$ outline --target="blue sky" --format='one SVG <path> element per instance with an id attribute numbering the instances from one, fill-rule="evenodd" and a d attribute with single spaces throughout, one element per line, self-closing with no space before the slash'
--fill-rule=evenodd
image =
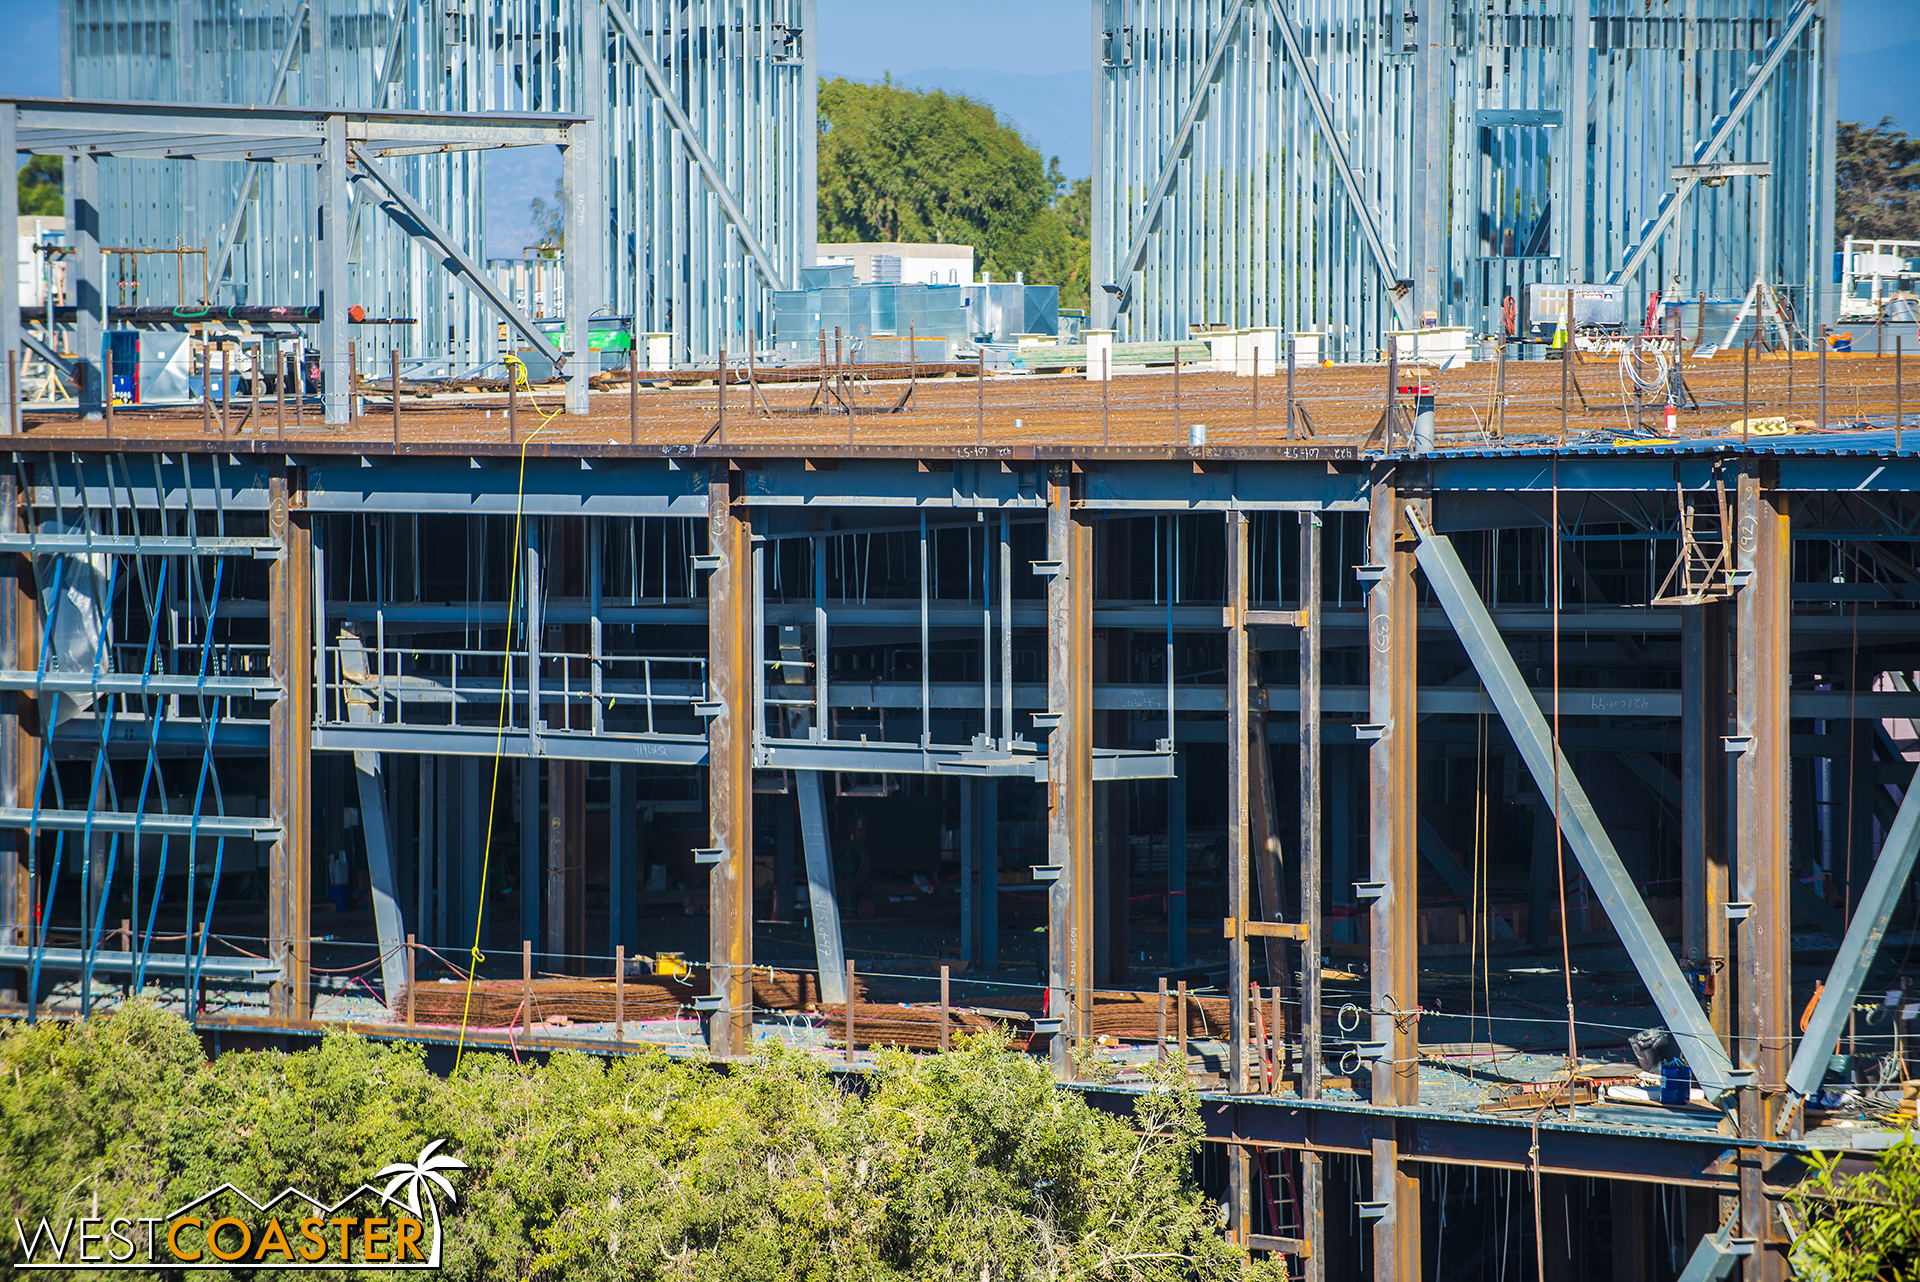
<path id="1" fill-rule="evenodd" d="M 888 74 L 907 86 L 965 93 L 989 103 L 1045 155 L 1058 155 L 1069 177 L 1090 173 L 1091 14 L 1088 0 L 974 0 L 965 6 L 897 0 L 819 0 L 816 52 L 823 74 L 874 80 Z M 1840 0 L 1840 114 L 1843 119 L 1874 121 L 1891 114 L 1909 132 L 1920 132 L 1920 0 Z M 14 33 L 0 47 L 0 94 L 55 96 L 59 91 L 56 0 L 0 0 L 0 28 Z M 514 253 L 531 238 L 527 206 L 533 196 L 550 192 L 559 171 L 555 153 L 493 153 L 487 159 L 489 252 Z"/>

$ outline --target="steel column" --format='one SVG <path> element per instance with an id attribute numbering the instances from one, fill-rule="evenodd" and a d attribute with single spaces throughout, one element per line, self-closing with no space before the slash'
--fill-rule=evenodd
<path id="1" fill-rule="evenodd" d="M 1709 1006 L 1709 1019 L 1723 1042 L 1730 1032 L 1728 994 L 1731 977 L 1723 972 L 1728 958 L 1728 927 L 1724 909 L 1728 887 L 1726 831 L 1728 761 L 1724 742 L 1727 726 L 1727 609 L 1723 602 L 1681 607 L 1681 811 L 1683 956 L 1696 965 L 1721 968 Z"/>
<path id="2" fill-rule="evenodd" d="M 1092 938 L 1092 671 L 1091 652 L 1093 579 L 1092 528 L 1074 507 L 1074 474 L 1065 462 L 1047 465 L 1047 557 L 1053 564 L 1047 592 L 1049 710 L 1060 718 L 1048 736 L 1048 862 L 1059 870 L 1049 892 L 1049 1013 L 1062 1019 L 1061 1035 L 1052 1040 L 1051 1059 L 1058 1080 L 1072 1080 L 1072 1045 L 1091 1032 Z"/>
<path id="3" fill-rule="evenodd" d="M 708 552 L 720 559 L 708 580 L 709 697 L 720 709 L 709 721 L 709 815 L 712 847 L 720 854 L 709 870 L 709 956 L 712 992 L 721 1002 L 710 1022 L 710 1050 L 716 1057 L 747 1054 L 752 1048 L 752 853 L 753 632 L 750 511 L 742 504 L 744 487 L 726 460 L 716 460 L 710 467 L 708 483 Z"/>
<path id="4" fill-rule="evenodd" d="M 1229 1005 L 1228 1091 L 1238 1094 L 1248 1090 L 1247 1046 L 1251 1027 L 1248 1008 L 1249 952 L 1245 923 L 1249 917 L 1255 775 L 1250 758 L 1252 754 L 1250 703 L 1255 692 L 1251 641 L 1246 625 L 1249 578 L 1250 524 L 1244 512 L 1232 511 L 1226 515 L 1225 550 L 1226 695 L 1227 705 L 1226 746 L 1227 778 L 1226 821 L 1227 851 L 1227 912 L 1233 928 L 1227 943 L 1227 982 Z"/>
<path id="5" fill-rule="evenodd" d="M 1301 1075 L 1298 1088 L 1301 1099 L 1320 1098 L 1321 1036 L 1322 924 L 1321 858 L 1322 846 L 1320 689 L 1321 685 L 1321 514 L 1307 511 L 1299 516 L 1300 842 L 1300 915 L 1307 934 L 1301 949 Z M 1302 1236 L 1307 1246 L 1303 1267 L 1304 1282 L 1326 1282 L 1324 1176 L 1318 1154 L 1301 1154 Z"/>
<path id="6" fill-rule="evenodd" d="M 1370 751 L 1369 879 L 1382 885 L 1370 918 L 1371 1040 L 1383 1049 L 1372 1069 L 1372 1100 L 1382 1104 L 1410 1106 L 1418 1103 L 1419 1030 L 1416 1016 L 1394 1014 L 1418 1009 L 1417 638 L 1414 539 L 1405 514 L 1407 477 L 1385 467 L 1375 474 L 1367 538 L 1368 560 L 1381 574 L 1367 596 L 1369 651 L 1369 721 L 1380 729 Z M 1372 1141 L 1373 1200 L 1387 1205 L 1373 1228 L 1374 1276 L 1380 1282 L 1416 1282 L 1421 1276 L 1420 1188 L 1395 1126 Z"/>
<path id="7" fill-rule="evenodd" d="M 801 770 L 793 772 L 799 812 L 817 973 L 823 1002 L 834 1004 L 845 1003 L 845 954 L 835 888 L 830 839 L 824 812 L 822 771 Z"/>
<path id="8" fill-rule="evenodd" d="M 1735 768 L 1735 899 L 1752 905 L 1734 937 L 1738 982 L 1736 1063 L 1755 1072 L 1753 1083 L 1740 1092 L 1739 1131 L 1742 1140 L 1757 1141 L 1769 1135 L 1778 1110 L 1793 1103 L 1781 1095 L 1790 1055 L 1791 921 L 1787 809 L 1790 783 L 1788 697 L 1791 591 L 1790 527 L 1786 500 L 1774 490 L 1777 464 L 1748 462 L 1739 475 L 1736 502 L 1736 567 L 1748 574 L 1737 595 L 1737 658 Z M 1756 1146 L 1742 1148 L 1740 1160 L 1740 1235 L 1757 1240 L 1756 1256 L 1745 1274 L 1750 1282 L 1772 1282 L 1786 1277 L 1785 1243 L 1779 1239 L 1765 1185 L 1766 1153 Z"/>
<path id="9" fill-rule="evenodd" d="M 103 404 L 102 365 L 106 303 L 101 249 L 98 162 L 91 154 L 67 156 L 64 160 L 64 185 L 67 198 L 72 268 L 71 289 L 76 310 L 74 369 L 81 385 L 76 391 L 80 412 L 85 419 L 100 418 Z M 17 223 L 5 229 L 9 236 L 17 235 Z"/>
<path id="10" fill-rule="evenodd" d="M 35 697 L 25 690 L 0 693 L 0 804 L 15 810 L 32 808 L 41 756 L 40 711 L 48 696 Z M 0 651 L 14 670 L 28 670 L 38 665 L 40 628 L 39 607 L 33 587 L 33 562 L 28 556 L 12 555 L 0 560 Z M 32 885 L 28 830 L 18 827 L 0 834 L 0 945 L 23 947 L 32 944 Z M 0 533 L 16 533 L 23 525 L 17 472 L 8 468 L 0 474 Z M 0 992 L 26 1001 L 29 993 L 9 982 L 0 983 Z"/>
<path id="11" fill-rule="evenodd" d="M 348 356 L 349 337 L 347 312 L 351 277 L 349 230 L 351 224 L 349 159 L 345 117 L 327 115 L 322 124 L 323 149 L 319 172 L 320 200 L 314 214 L 318 221 L 315 254 L 319 302 L 323 310 L 318 334 L 325 424 L 344 425 L 349 417 Z"/>
<path id="12" fill-rule="evenodd" d="M 270 668 L 283 693 L 272 706 L 269 720 L 271 812 L 276 834 L 269 855 L 268 955 L 281 965 L 282 978 L 270 990 L 272 1014 L 282 1019 L 305 1019 L 309 1013 L 311 938 L 312 727 L 313 721 L 312 542 L 303 471 L 289 467 L 270 476 L 269 530 L 282 551 L 269 570 Z"/>
<path id="13" fill-rule="evenodd" d="M 570 128 L 568 145 L 562 150 L 567 232 L 564 268 L 566 275 L 565 311 L 568 340 L 566 411 L 570 415 L 588 414 L 589 379 L 597 371 L 598 355 L 591 349 L 588 334 L 591 318 L 602 310 L 601 297 L 606 282 L 602 261 L 610 212 L 601 195 L 602 160 L 597 122 L 591 119 Z M 606 83 L 605 6 L 588 2 L 580 16 L 583 54 L 594 90 Z"/>
<path id="14" fill-rule="evenodd" d="M 12 435 L 20 430 L 13 390 L 6 382 L 10 367 L 16 380 L 24 354 L 21 341 L 19 280 L 18 266 L 14 263 L 18 250 L 14 247 L 7 255 L 10 266 L 0 274 L 0 435 Z M 0 102 L 0 158 L 17 171 L 17 130 L 18 108 L 11 102 Z M 13 184 L 0 183 L 0 228 L 6 228 L 10 237 L 18 235 L 18 181 Z M 17 246 L 17 240 L 9 240 L 9 246 Z"/>

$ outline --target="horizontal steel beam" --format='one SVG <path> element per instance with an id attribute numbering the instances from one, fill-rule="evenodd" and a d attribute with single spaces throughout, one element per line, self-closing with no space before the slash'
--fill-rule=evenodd
<path id="1" fill-rule="evenodd" d="M 265 842 L 276 839 L 281 829 L 269 819 L 245 816 L 207 815 L 195 816 L 171 813 L 70 810 L 0 807 L 0 829 L 28 829 L 36 826 L 40 831 L 131 834 L 136 831 L 157 836 L 195 836 L 202 840 L 233 839 Z"/>
<path id="2" fill-rule="evenodd" d="M 206 677 L 178 674 L 127 674 L 109 673 L 0 671 L 0 691 L 34 691 L 111 696 L 179 696 L 213 698 L 235 697 L 276 700 L 281 697 L 281 686 L 270 678 Z"/>
<path id="3" fill-rule="evenodd" d="M 64 972 L 85 970 L 90 965 L 95 972 L 130 974 L 143 965 L 147 974 L 185 976 L 190 965 L 200 976 L 229 980 L 248 980 L 264 983 L 277 981 L 281 974 L 281 967 L 272 960 L 240 957 L 210 956 L 200 960 L 186 954 L 158 952 L 144 954 L 121 951 L 95 951 L 90 960 L 83 949 L 48 947 L 38 950 L 26 945 L 0 945 L 0 968 L 32 966 L 37 956 L 41 968 Z"/>
<path id="4" fill-rule="evenodd" d="M 221 537 L 144 536 L 140 535 L 0 533 L 0 550 L 32 555 L 113 552 L 131 555 L 196 556 L 238 556 L 256 559 L 278 559 L 279 547 L 269 539 Z"/>

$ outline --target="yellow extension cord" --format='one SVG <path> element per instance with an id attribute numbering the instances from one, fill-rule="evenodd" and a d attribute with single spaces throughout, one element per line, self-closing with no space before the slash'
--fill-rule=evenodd
<path id="1" fill-rule="evenodd" d="M 470 959 L 460 1030 L 457 1044 L 455 1073 L 462 1062 L 475 977 L 484 957 L 480 945 L 480 931 L 484 917 L 499 777 L 503 757 L 505 724 L 511 701 L 511 640 L 513 621 L 518 604 L 518 589 L 521 573 L 518 563 L 510 575 L 506 638 L 503 647 L 503 671 L 500 707 L 493 754 L 488 819 Z M 532 398 L 532 391 L 523 362 L 510 352 L 504 359 L 514 383 L 525 388 L 536 413 L 543 414 L 540 425 L 521 442 L 516 493 L 514 533 L 511 545 L 517 551 L 522 541 L 527 450 L 533 438 L 546 429 L 565 406 L 558 406 L 550 413 L 543 411 Z"/>

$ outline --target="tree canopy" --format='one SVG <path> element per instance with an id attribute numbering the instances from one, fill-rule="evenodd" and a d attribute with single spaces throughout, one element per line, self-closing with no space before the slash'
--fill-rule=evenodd
<path id="1" fill-rule="evenodd" d="M 1841 121 L 1837 127 L 1835 222 L 1836 236 L 1920 241 L 1920 140 L 1898 130 L 1892 117 L 1884 117 L 1876 126 Z"/>
<path id="2" fill-rule="evenodd" d="M 907 90 L 886 80 L 874 85 L 836 77 L 819 86 L 818 223 L 821 242 L 924 242 L 973 245 L 980 268 L 1006 280 L 1021 272 L 1029 283 L 1059 285 L 1063 307 L 1087 305 L 1090 197 L 1089 180 L 1067 184 L 1055 157 L 1050 164 L 988 106 L 963 96 Z"/>
<path id="3" fill-rule="evenodd" d="M 17 172 L 18 211 L 21 216 L 60 217 L 64 212 L 63 189 L 63 164 L 60 156 L 34 155 Z"/>
<path id="4" fill-rule="evenodd" d="M 857 1089 L 839 1085 L 818 1059 L 770 1043 L 753 1061 L 723 1069 L 654 1052 L 607 1060 L 566 1051 L 524 1066 L 498 1054 L 470 1054 L 450 1078 L 429 1073 L 419 1046 L 381 1045 L 338 1032 L 305 1052 L 233 1051 L 209 1063 L 183 1020 L 139 1002 L 79 1025 L 0 1026 L 0 1217 L 162 1216 L 227 1180 L 258 1199 L 288 1186 L 334 1197 L 443 1139 L 443 1153 L 466 1162 L 446 1211 L 442 1275 L 451 1278 L 706 1280 L 733 1282 L 946 1282 L 1102 1279 L 1209 1282 L 1284 1277 L 1279 1262 L 1253 1264 L 1220 1233 L 1218 1209 L 1192 1180 L 1201 1130 L 1196 1097 L 1171 1078 L 1138 1097 L 1132 1117 L 1105 1112 L 1055 1085 L 1045 1065 L 981 1040 L 941 1057 L 886 1053 Z"/>

